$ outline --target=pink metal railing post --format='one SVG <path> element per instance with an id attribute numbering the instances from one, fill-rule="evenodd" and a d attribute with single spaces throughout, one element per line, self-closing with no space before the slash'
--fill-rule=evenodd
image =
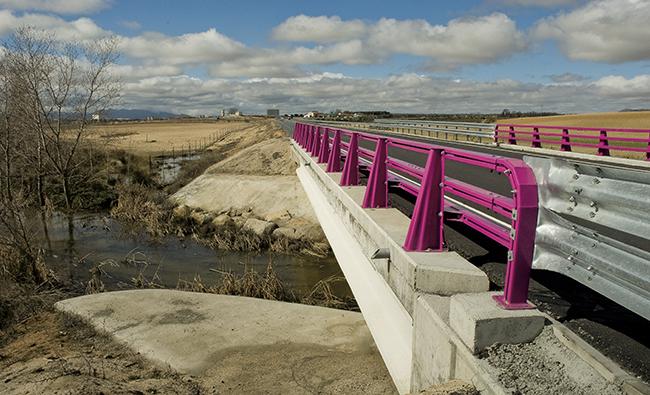
<path id="1" fill-rule="evenodd" d="M 384 208 L 388 207 L 388 194 L 387 171 L 387 138 L 379 138 L 377 141 L 375 153 L 362 205 L 363 208 Z"/>
<path id="2" fill-rule="evenodd" d="M 320 146 L 321 134 L 320 127 L 316 127 L 314 134 L 312 146 L 310 153 L 312 157 L 318 156 L 319 150 L 320 150 Z"/>
<path id="3" fill-rule="evenodd" d="M 608 143 L 607 133 L 605 130 L 601 130 L 599 135 L 598 154 L 600 156 L 610 156 L 609 144 Z"/>
<path id="4" fill-rule="evenodd" d="M 535 307 L 527 302 L 529 282 L 534 250 L 538 209 L 538 195 L 536 179 L 531 168 L 524 163 L 513 166 L 506 172 L 515 191 L 516 211 L 511 224 L 514 231 L 514 237 L 508 257 L 503 295 L 495 295 L 494 299 L 505 309 L 525 309 Z"/>
<path id="5" fill-rule="evenodd" d="M 310 125 L 306 125 L 306 139 L 305 146 L 303 147 L 306 151 L 310 151 L 311 147 L 312 139 L 313 135 L 313 131 L 310 129 L 312 129 Z"/>
<path id="6" fill-rule="evenodd" d="M 323 134 L 322 136 L 322 140 L 320 144 L 320 149 L 318 157 L 318 163 L 326 163 L 329 156 L 329 128 L 324 128 Z"/>
<path id="7" fill-rule="evenodd" d="M 518 144 L 517 143 L 515 130 L 513 126 L 510 126 L 509 129 L 509 136 L 508 143 L 514 145 Z"/>
<path id="8" fill-rule="evenodd" d="M 403 248 L 408 251 L 442 250 L 443 244 L 443 193 L 442 184 L 444 177 L 444 163 L 442 159 L 443 153 L 442 149 L 436 148 L 430 150 L 425 167 L 422 181 Z"/>
<path id="9" fill-rule="evenodd" d="M 561 144 L 560 149 L 562 151 L 570 152 L 571 150 L 569 132 L 570 131 L 566 128 L 562 130 Z"/>
<path id="10" fill-rule="evenodd" d="M 536 148 L 542 148 L 540 135 L 538 126 L 537 128 L 536 126 L 534 129 L 533 127 L 533 137 L 532 146 Z"/>
<path id="11" fill-rule="evenodd" d="M 342 186 L 354 186 L 359 184 L 358 155 L 358 133 L 352 133 L 349 143 L 340 184 Z"/>
<path id="12" fill-rule="evenodd" d="M 326 172 L 340 172 L 341 153 L 340 134 L 340 130 L 336 129 L 334 133 L 332 144 L 332 148 L 330 154 L 328 158 Z"/>

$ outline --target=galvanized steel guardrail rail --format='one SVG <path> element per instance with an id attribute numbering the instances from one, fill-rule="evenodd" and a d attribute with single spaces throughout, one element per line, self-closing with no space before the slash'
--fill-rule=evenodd
<path id="1" fill-rule="evenodd" d="M 362 206 L 366 208 L 388 208 L 388 191 L 390 186 L 399 188 L 416 197 L 415 207 L 403 248 L 410 251 L 439 251 L 443 249 L 443 220 L 462 222 L 509 249 L 503 295 L 496 296 L 495 300 L 505 309 L 522 309 L 531 307 L 527 300 L 529 280 L 533 254 L 538 202 L 537 184 L 531 168 L 522 160 L 478 153 L 430 144 L 343 129 L 296 122 L 293 134 L 293 140 L 317 159 L 317 163 L 327 163 L 326 172 L 342 172 L 340 184 L 344 186 L 359 185 L 359 173 L 362 168 L 370 171 Z M 458 180 L 445 176 L 445 163 L 451 161 L 491 170 L 508 178 L 512 188 L 510 196 L 504 196 Z M 427 155 L 426 166 L 422 167 L 388 156 L 388 146 Z M 376 145 L 374 150 L 359 147 L 359 140 L 371 141 Z M 459 200 L 470 202 L 483 208 L 482 212 Z"/>
<path id="2" fill-rule="evenodd" d="M 571 163 L 565 160 L 526 156 L 525 161 L 533 168 L 537 179 L 540 199 L 533 268 L 553 271 L 572 278 L 645 318 L 650 320 L 650 202 L 650 172 L 580 163 Z"/>

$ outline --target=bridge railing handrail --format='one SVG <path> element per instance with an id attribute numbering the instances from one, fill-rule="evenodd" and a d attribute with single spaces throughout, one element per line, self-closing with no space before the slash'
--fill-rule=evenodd
<path id="1" fill-rule="evenodd" d="M 494 132 L 494 140 L 495 144 L 506 143 L 512 145 L 517 145 L 521 142 L 527 142 L 534 148 L 542 148 L 552 146 L 559 146 L 560 151 L 571 152 L 573 147 L 591 148 L 600 156 L 610 156 L 611 150 L 626 152 L 638 152 L 645 153 L 645 159 L 650 161 L 650 129 L 612 128 L 601 128 L 519 124 L 500 124 L 496 125 Z M 624 134 L 622 136 L 613 136 L 608 133 Z M 620 142 L 619 145 L 613 145 L 609 142 Z M 631 143 L 631 145 L 621 145 L 624 143 Z"/>
<path id="2" fill-rule="evenodd" d="M 522 160 L 502 157 L 459 149 L 439 146 L 427 143 L 344 129 L 305 123 L 296 123 L 292 139 L 313 156 L 318 157 L 318 163 L 327 163 L 327 172 L 342 171 L 341 186 L 359 185 L 360 159 L 370 172 L 363 202 L 363 208 L 379 208 L 388 206 L 388 189 L 391 182 L 415 196 L 416 202 L 407 236 L 403 246 L 406 250 L 417 251 L 441 250 L 443 223 L 445 208 L 451 214 L 449 219 L 462 222 L 509 249 L 504 294 L 496 298 L 503 307 L 512 309 L 528 307 L 527 298 L 534 243 L 537 214 L 537 185 L 532 171 Z M 445 161 L 452 161 L 491 170 L 507 176 L 512 189 L 512 196 L 505 196 L 444 176 Z M 424 168 L 387 156 L 389 146 L 427 155 L 427 163 Z M 465 200 L 501 217 L 510 218 L 510 225 L 456 199 L 451 196 Z M 375 150 L 359 147 L 359 139 L 375 143 Z M 339 166 L 345 157 L 343 169 Z M 346 136 L 349 141 L 343 141 L 342 136 Z"/>

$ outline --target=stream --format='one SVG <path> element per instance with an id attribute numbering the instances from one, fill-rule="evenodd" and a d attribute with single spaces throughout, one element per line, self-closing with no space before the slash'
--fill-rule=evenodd
<path id="1" fill-rule="evenodd" d="M 180 280 L 191 281 L 198 275 L 206 286 L 215 285 L 221 278 L 219 271 L 241 274 L 250 268 L 263 275 L 269 261 L 272 260 L 274 269 L 283 284 L 299 296 L 307 295 L 316 283 L 331 276 L 343 276 L 334 257 L 321 258 L 271 253 L 251 253 L 213 250 L 187 238 L 183 240 L 170 236 L 156 241 L 143 232 L 127 232 L 119 222 L 114 220 L 106 213 L 79 214 L 69 217 L 58 212 L 35 228 L 44 251 L 46 264 L 58 274 L 79 285 L 84 285 L 90 278 L 90 269 L 101 264 L 103 282 L 107 290 L 132 289 L 135 278 L 142 276 L 146 281 L 152 281 L 166 288 L 175 288 Z M 345 280 L 332 283 L 333 293 L 338 297 L 353 296 Z"/>

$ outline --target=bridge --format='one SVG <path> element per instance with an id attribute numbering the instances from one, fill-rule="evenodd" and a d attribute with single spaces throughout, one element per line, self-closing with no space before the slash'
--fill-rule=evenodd
<path id="1" fill-rule="evenodd" d="M 364 124 L 324 122 L 296 123 L 291 126 L 292 148 L 299 166 L 297 173 L 352 290 L 399 392 L 408 393 L 455 378 L 467 380 L 486 393 L 503 393 L 478 354 L 492 344 L 531 342 L 541 331 L 547 318 L 527 300 L 531 269 L 551 271 L 565 275 L 650 320 L 650 215 L 646 198 L 650 193 L 650 130 L 569 128 L 531 125 L 497 125 L 412 121 L 406 120 Z M 488 239 L 507 250 L 503 292 L 490 292 L 490 281 L 485 273 L 450 247 L 454 229 Z M 644 160 L 624 159 L 611 156 L 612 152 L 640 154 Z"/>

